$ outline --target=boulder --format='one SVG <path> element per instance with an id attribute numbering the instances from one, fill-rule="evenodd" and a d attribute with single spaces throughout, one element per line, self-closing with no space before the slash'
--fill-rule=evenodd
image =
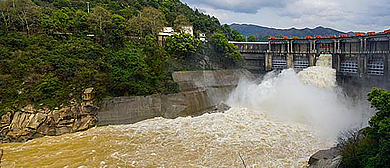
<path id="1" fill-rule="evenodd" d="M 40 126 L 38 128 L 36 131 L 37 134 L 44 136 L 44 135 L 48 135 L 49 133 L 50 128 L 49 127 L 48 122 L 49 124 L 50 120 L 52 120 L 51 118 L 47 118 L 45 122 Z"/>
<path id="2" fill-rule="evenodd" d="M 231 107 L 223 102 L 222 102 L 216 106 L 216 110 L 223 113 L 224 112 L 230 109 Z"/>
<path id="3" fill-rule="evenodd" d="M 29 113 L 35 113 L 37 111 L 35 107 L 36 106 L 34 106 L 31 104 L 28 105 L 21 109 L 22 112 Z"/>
<path id="4" fill-rule="evenodd" d="M 22 129 L 26 128 L 29 123 L 32 122 L 32 121 L 36 114 L 23 113 L 25 114 L 25 118 L 21 126 L 21 128 L 24 128 Z"/>
<path id="5" fill-rule="evenodd" d="M 310 164 L 310 168 L 336 168 L 340 167 L 341 162 L 342 158 L 339 151 L 337 147 L 333 147 L 333 148 L 326 150 L 321 150 L 311 156 L 308 163 Z"/>
<path id="6" fill-rule="evenodd" d="M 23 120 L 21 119 L 24 115 L 24 113 L 20 112 L 16 112 L 14 115 L 10 125 L 10 129 L 14 130 L 15 129 L 20 129 L 22 124 L 22 121 L 19 120 Z M 22 119 L 24 120 L 24 118 Z"/>
<path id="7" fill-rule="evenodd" d="M 29 139 L 30 135 L 34 134 L 27 128 L 23 128 L 25 129 L 15 129 L 11 130 L 6 134 L 5 139 L 6 140 L 11 142 L 15 141 L 17 142 L 21 142 Z"/>
<path id="8" fill-rule="evenodd" d="M 73 132 L 72 129 L 72 127 L 70 126 L 62 126 L 57 128 L 56 127 L 55 134 L 57 135 L 61 135 Z"/>
<path id="9" fill-rule="evenodd" d="M 47 115 L 42 113 L 38 113 L 33 115 L 32 114 L 33 118 L 30 121 L 27 126 L 28 128 L 36 130 L 46 119 L 47 117 Z"/>
<path id="10" fill-rule="evenodd" d="M 6 136 L 10 130 L 10 128 L 11 127 L 7 126 L 0 129 L 0 142 L 4 142 L 6 137 Z"/>
<path id="11" fill-rule="evenodd" d="M 78 121 L 80 122 L 76 122 L 73 127 L 73 129 L 75 132 L 82 131 L 86 130 L 94 126 L 97 122 L 97 118 L 93 116 L 89 115 L 87 115 L 83 117 L 79 120 Z"/>
<path id="12" fill-rule="evenodd" d="M 7 113 L 1 117 L 0 126 L 0 128 L 2 128 L 10 125 L 11 123 L 12 115 L 13 114 L 9 112 Z"/>

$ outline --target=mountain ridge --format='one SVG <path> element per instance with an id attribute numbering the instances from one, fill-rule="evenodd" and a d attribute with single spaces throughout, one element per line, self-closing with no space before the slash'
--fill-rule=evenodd
<path id="1" fill-rule="evenodd" d="M 274 36 L 296 36 L 300 37 L 309 36 L 314 36 L 318 35 L 325 36 L 343 34 L 345 33 L 331 28 L 327 28 L 322 26 L 318 26 L 314 28 L 306 28 L 298 29 L 294 27 L 287 29 L 283 29 L 273 28 L 262 26 L 250 24 L 240 24 L 234 23 L 230 25 L 232 29 L 234 29 L 240 32 L 243 36 L 247 37 L 251 35 L 253 35 L 257 37 Z"/>

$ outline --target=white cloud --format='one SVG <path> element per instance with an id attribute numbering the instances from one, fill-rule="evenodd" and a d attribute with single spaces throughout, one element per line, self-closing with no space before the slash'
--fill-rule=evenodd
<path id="1" fill-rule="evenodd" d="M 348 0 L 281 0 L 277 1 L 271 0 L 183 0 L 191 6 L 195 7 L 219 18 L 222 23 L 249 23 L 271 27 L 282 28 L 287 28 L 294 27 L 298 28 L 322 26 L 329 27 L 344 31 L 382 31 L 390 28 L 390 3 L 386 0 L 357 0 L 352 1 Z"/>

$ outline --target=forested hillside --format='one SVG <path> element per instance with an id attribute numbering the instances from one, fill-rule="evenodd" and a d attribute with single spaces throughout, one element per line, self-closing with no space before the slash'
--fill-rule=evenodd
<path id="1" fill-rule="evenodd" d="M 22 107 L 28 104 L 32 104 L 54 108 L 66 103 L 73 98 L 80 99 L 81 92 L 86 88 L 92 87 L 96 89 L 98 97 L 133 95 L 165 94 L 175 92 L 175 88 L 171 78 L 171 72 L 175 70 L 205 68 L 230 68 L 239 66 L 240 55 L 232 44 L 227 43 L 234 38 L 243 38 L 238 32 L 233 33 L 227 25 L 221 26 L 217 18 L 206 15 L 194 10 L 177 0 L 99 0 L 81 1 L 59 0 L 8 0 L 0 2 L 0 111 L 3 112 Z M 177 35 L 168 39 L 165 46 L 158 45 L 156 35 L 165 26 L 172 26 L 177 29 L 184 25 L 193 25 L 195 34 L 202 32 L 209 35 L 209 43 L 202 43 L 195 36 Z M 220 66 L 208 66 L 209 61 L 219 62 Z"/>

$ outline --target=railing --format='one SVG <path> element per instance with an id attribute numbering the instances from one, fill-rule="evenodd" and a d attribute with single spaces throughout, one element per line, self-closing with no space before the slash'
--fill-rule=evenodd
<path id="1" fill-rule="evenodd" d="M 239 49 L 238 51 L 241 53 L 266 53 L 267 51 L 262 50 L 258 50 L 244 49 Z"/>

